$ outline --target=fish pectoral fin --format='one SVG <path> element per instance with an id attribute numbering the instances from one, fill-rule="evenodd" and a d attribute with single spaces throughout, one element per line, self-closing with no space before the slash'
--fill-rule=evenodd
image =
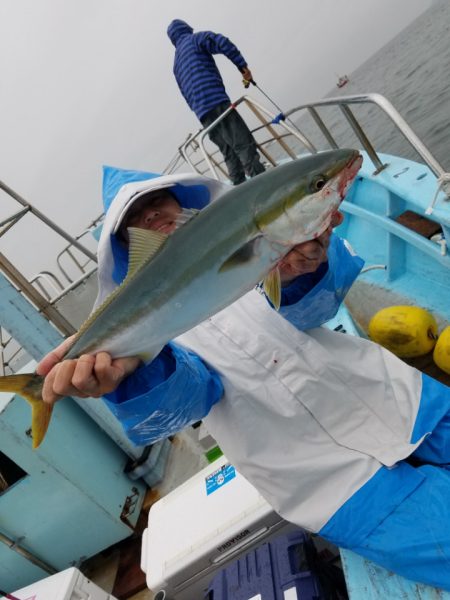
<path id="1" fill-rule="evenodd" d="M 251 240 L 242 246 L 235 252 L 223 263 L 219 269 L 219 272 L 223 272 L 236 267 L 242 264 L 249 262 L 253 258 L 255 254 L 254 249 L 254 245 L 256 240 Z"/>
<path id="2" fill-rule="evenodd" d="M 17 374 L 0 377 L 0 391 L 16 393 L 28 401 L 32 408 L 32 423 L 31 427 L 32 431 L 33 449 L 37 448 L 44 439 L 52 414 L 53 406 L 43 402 L 42 397 L 42 387 L 44 378 L 34 373 L 27 373 L 23 374 Z"/>
<path id="3" fill-rule="evenodd" d="M 263 281 L 263 288 L 266 295 L 274 307 L 277 311 L 280 309 L 281 303 L 281 283 L 280 272 L 278 268 L 275 268 L 267 275 Z"/>
<path id="4" fill-rule="evenodd" d="M 129 236 L 129 262 L 127 278 L 132 276 L 141 266 L 145 262 L 151 259 L 158 251 L 165 242 L 169 236 L 162 232 L 132 227 L 127 228 Z"/>

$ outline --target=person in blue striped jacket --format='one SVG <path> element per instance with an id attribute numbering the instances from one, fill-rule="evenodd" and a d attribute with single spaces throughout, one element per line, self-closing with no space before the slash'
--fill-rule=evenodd
<path id="1" fill-rule="evenodd" d="M 170 23 L 167 33 L 175 48 L 175 55 L 173 72 L 180 90 L 187 103 L 204 127 L 210 126 L 229 106 L 231 102 L 216 64 L 213 55 L 222 53 L 237 67 L 247 81 L 252 81 L 252 74 L 238 48 L 225 36 L 209 31 L 193 32 L 193 28 L 182 20 L 176 19 Z M 245 181 L 246 175 L 253 177 L 266 170 L 260 160 L 255 139 L 245 122 L 236 110 L 232 110 L 227 116 L 211 130 L 209 137 L 219 148 L 224 157 L 232 184 L 237 185 Z"/>

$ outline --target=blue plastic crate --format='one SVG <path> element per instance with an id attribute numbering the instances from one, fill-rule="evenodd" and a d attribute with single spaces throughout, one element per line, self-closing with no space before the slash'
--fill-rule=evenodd
<path id="1" fill-rule="evenodd" d="M 304 600 L 316 600 L 320 598 L 319 587 L 316 579 L 309 569 L 305 558 L 304 547 L 305 535 L 302 530 L 297 530 L 286 535 L 281 536 L 251 551 L 219 572 L 210 583 L 205 600 L 249 600 L 259 594 L 262 600 L 285 600 L 284 591 L 291 589 L 296 591 L 297 598 Z"/>

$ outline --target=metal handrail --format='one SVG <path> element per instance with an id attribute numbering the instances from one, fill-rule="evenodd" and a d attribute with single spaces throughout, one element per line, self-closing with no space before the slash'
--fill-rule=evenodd
<path id="1" fill-rule="evenodd" d="M 56 256 L 56 262 L 61 272 L 69 283 L 70 285 L 74 280 L 69 274 L 62 264 L 62 260 L 64 257 L 68 257 L 77 270 L 83 274 L 86 273 L 86 267 L 92 262 L 97 263 L 96 256 L 94 262 L 90 256 L 86 256 L 86 260 L 81 263 L 73 253 L 74 244 L 69 244 Z M 101 215 L 85 230 L 75 238 L 78 242 L 84 235 L 92 235 L 92 227 L 101 221 L 103 215 Z"/>
<path id="2" fill-rule="evenodd" d="M 13 374 L 12 362 L 22 353 L 25 357 L 27 354 L 26 350 L 0 325 L 0 375 L 5 376 L 7 373 L 7 368 Z M 5 333 L 8 339 L 5 339 L 4 335 Z M 12 343 L 12 349 L 8 348 Z M 16 344 L 16 348 L 14 350 L 14 344 Z M 6 356 L 6 351 L 9 354 Z"/>
<path id="3" fill-rule="evenodd" d="M 52 283 L 57 293 L 57 298 L 61 297 L 67 290 L 57 277 L 48 271 L 39 273 L 30 283 L 4 255 L 0 252 L 0 269 L 13 284 L 17 286 L 21 293 L 30 300 L 45 317 L 50 321 L 65 335 L 73 334 L 75 329 L 69 322 L 53 305 L 56 299 L 50 300 L 50 295 L 41 283 L 45 280 Z M 63 251 L 68 252 L 71 258 L 83 276 L 77 279 L 76 284 L 90 276 L 96 268 L 97 260 L 96 254 L 80 243 L 79 239 L 99 223 L 103 215 L 94 220 L 86 231 L 76 238 L 72 237 L 3 182 L 0 180 L 0 189 L 7 193 L 11 198 L 20 204 L 23 208 L 0 222 L 0 237 L 29 212 L 69 243 Z M 86 258 L 82 261 L 70 252 L 75 248 Z M 69 289 L 74 284 L 73 277 L 65 277 L 69 275 L 62 269 L 62 273 L 69 283 Z"/>
<path id="4" fill-rule="evenodd" d="M 338 106 L 342 110 L 345 117 L 353 129 L 355 124 L 360 127 L 348 105 L 357 104 L 373 104 L 377 106 L 388 116 L 395 126 L 421 157 L 431 170 L 437 177 L 441 177 L 445 174 L 445 170 L 432 154 L 422 141 L 388 100 L 380 94 L 374 93 L 369 94 L 355 95 L 328 98 L 298 106 L 290 110 L 285 113 L 286 117 L 302 110 L 307 110 L 311 114 L 317 107 L 332 106 Z M 376 152 L 370 143 L 367 138 L 360 138 L 360 141 L 377 168 L 383 166 Z M 318 124 L 322 132 L 326 137 L 332 147 L 338 147 L 331 135 L 331 133 L 322 121 L 322 126 Z M 329 139 L 327 135 L 331 136 Z"/>
<path id="5" fill-rule="evenodd" d="M 48 300 L 51 300 L 51 296 L 45 287 L 43 282 L 45 282 L 55 291 L 59 294 L 64 290 L 64 286 L 54 274 L 49 271 L 41 271 L 35 276 L 29 280 L 29 283 L 40 289 L 41 294 Z"/>
<path id="6" fill-rule="evenodd" d="M 219 179 L 216 169 L 211 160 L 211 155 L 206 151 L 204 141 L 209 132 L 229 114 L 233 110 L 238 106 L 243 103 L 247 105 L 261 122 L 264 127 L 270 130 L 272 123 L 276 118 L 275 114 L 257 102 L 249 96 L 243 96 L 228 107 L 213 123 L 207 127 L 199 130 L 195 134 L 191 134 L 187 139 L 180 147 L 180 153 L 193 170 L 200 173 L 196 165 L 192 162 L 188 153 L 189 148 L 195 148 L 194 144 L 197 144 L 205 162 L 214 178 Z M 315 153 L 316 149 L 312 143 L 299 129 L 291 127 L 286 121 L 281 121 L 277 124 L 286 130 L 290 135 L 295 137 L 309 152 Z M 292 151 L 285 146 L 280 137 L 272 130 L 272 135 L 288 154 L 293 159 Z M 275 162 L 258 143 L 258 147 L 262 154 L 275 166 Z"/>
<path id="7" fill-rule="evenodd" d="M 323 107 L 338 107 L 375 166 L 375 175 L 382 171 L 386 166 L 381 160 L 372 143 L 350 107 L 352 105 L 375 105 L 385 113 L 397 129 L 435 175 L 441 179 L 446 176 L 446 171 L 421 140 L 390 102 L 382 94 L 372 93 L 367 94 L 333 97 L 307 103 L 293 108 L 283 113 L 286 119 L 292 115 L 301 111 L 307 112 L 323 135 L 331 148 L 338 149 L 339 145 L 317 109 Z M 200 173 L 198 163 L 194 163 L 189 156 L 188 149 L 195 149 L 194 144 L 197 145 L 212 176 L 218 179 L 217 173 L 210 159 L 210 154 L 206 151 L 204 141 L 208 133 L 236 106 L 243 102 L 247 103 L 261 122 L 260 126 L 254 129 L 252 133 L 265 129 L 271 131 L 275 115 L 248 96 L 244 96 L 235 102 L 217 119 L 208 127 L 190 135 L 179 149 L 181 155 L 192 170 Z M 286 136 L 294 136 L 310 153 L 317 152 L 312 143 L 300 132 L 300 139 L 297 130 L 291 127 L 284 120 L 277 122 L 277 126 L 284 128 L 287 133 L 280 135 L 275 134 L 269 139 L 258 143 L 258 149 L 272 165 L 276 164 L 265 149 L 270 142 L 274 141 L 281 145 L 286 150 L 285 146 L 281 143 Z M 291 150 L 286 153 L 292 158 L 296 157 Z M 262 119 L 259 113 L 265 115 L 267 120 Z"/>
<path id="8" fill-rule="evenodd" d="M 96 255 L 90 251 L 77 241 L 77 239 L 71 236 L 47 217 L 8 186 L 4 182 L 0 181 L 0 188 L 39 219 L 71 244 L 75 246 L 81 252 L 90 258 L 91 260 L 96 261 Z"/>
<path id="9" fill-rule="evenodd" d="M 30 211 L 29 207 L 25 207 L 25 208 L 13 214 L 8 217 L 0 222 L 0 228 L 4 228 L 0 231 L 0 235 L 4 235 L 11 227 Z"/>
<path id="10" fill-rule="evenodd" d="M 97 264 L 89 269 L 84 271 L 82 275 L 77 279 L 73 281 L 67 286 L 56 296 L 51 299 L 51 304 L 53 305 L 57 302 L 67 294 L 89 278 L 91 275 L 97 271 Z"/>

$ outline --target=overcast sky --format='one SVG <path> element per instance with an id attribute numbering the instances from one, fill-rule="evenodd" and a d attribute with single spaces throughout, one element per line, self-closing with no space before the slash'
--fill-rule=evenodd
<path id="1" fill-rule="evenodd" d="M 153 0 L 0 0 L 0 178 L 61 226 L 76 234 L 101 212 L 101 166 L 105 164 L 156 171 L 164 168 L 187 133 L 198 129 L 198 123 L 179 93 L 172 74 L 174 49 L 166 35 L 167 24 L 174 18 L 184 19 L 197 30 L 210 29 L 227 35 L 240 49 L 260 86 L 283 107 L 290 107 L 323 96 L 334 86 L 337 75 L 352 71 L 431 5 L 429 0 L 283 0 L 277 3 L 264 0 L 168 0 L 157 2 Z M 234 99 L 244 94 L 240 73 L 225 59 L 219 56 L 218 60 L 228 91 Z"/>

